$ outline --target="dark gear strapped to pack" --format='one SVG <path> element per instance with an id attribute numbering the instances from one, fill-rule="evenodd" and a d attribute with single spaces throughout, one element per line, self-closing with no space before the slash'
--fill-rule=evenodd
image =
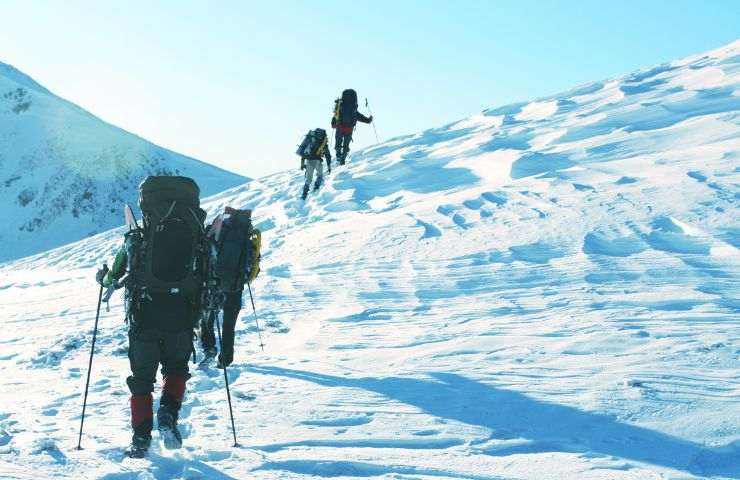
<path id="1" fill-rule="evenodd" d="M 193 350 L 193 331 L 204 302 L 206 241 L 204 226 L 205 213 L 200 207 L 199 188 L 191 178 L 172 176 L 149 176 L 140 184 L 140 205 L 143 215 L 143 224 L 140 228 L 134 220 L 111 269 L 102 279 L 103 286 L 125 286 L 126 316 L 129 327 L 129 357 L 131 374 L 126 380 L 131 393 L 131 423 L 134 433 L 128 454 L 136 457 L 145 455 L 150 443 L 153 424 L 153 402 L 152 395 L 157 370 L 161 363 L 163 380 L 161 401 L 157 415 L 159 433 L 167 448 L 180 448 L 181 437 L 177 427 L 178 414 L 182 403 L 189 374 L 187 364 Z"/>
<path id="2" fill-rule="evenodd" d="M 328 145 L 328 136 L 325 129 L 317 128 L 308 132 L 295 154 L 301 155 L 301 170 L 305 170 L 305 180 L 302 195 L 302 199 L 306 200 L 313 178 L 315 172 L 316 174 L 316 181 L 314 185 L 314 190 L 318 190 L 323 182 L 323 166 L 322 159 L 326 160 L 328 173 L 331 173 L 331 156 Z"/>
<path id="3" fill-rule="evenodd" d="M 337 161 L 340 165 L 344 165 L 350 149 L 350 145 L 354 129 L 358 121 L 369 124 L 373 121 L 373 116 L 367 117 L 360 113 L 358 109 L 357 93 L 352 89 L 345 89 L 342 94 L 341 97 L 335 100 L 334 114 L 331 121 L 331 126 L 336 129 L 335 136 L 335 148 Z"/>
<path id="4" fill-rule="evenodd" d="M 242 295 L 245 283 L 251 283 L 257 276 L 260 270 L 259 266 L 261 245 L 261 232 L 253 227 L 251 220 L 251 210 L 236 210 L 226 206 L 225 214 L 229 215 L 222 223 L 216 249 L 215 273 L 218 278 L 219 288 L 224 293 L 222 345 L 219 357 L 219 367 L 227 366 L 232 363 L 234 354 L 234 338 L 236 321 L 242 306 Z M 200 337 L 206 360 L 215 356 L 217 344 L 214 329 L 217 312 L 211 311 L 201 318 Z"/>

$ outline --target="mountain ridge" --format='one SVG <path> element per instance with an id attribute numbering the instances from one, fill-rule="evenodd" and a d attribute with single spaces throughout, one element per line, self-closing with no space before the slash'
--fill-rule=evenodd
<path id="1" fill-rule="evenodd" d="M 0 64 L 0 199 L 7 208 L 5 213 L 9 228 L 0 233 L 0 243 L 5 247 L 0 254 L 0 261 L 24 257 L 119 225 L 119 210 L 124 203 L 136 204 L 136 186 L 148 174 L 180 174 L 198 177 L 203 194 L 209 195 L 244 182 L 248 179 L 198 160 L 155 145 L 136 135 L 104 121 L 75 104 L 57 96 L 28 76 L 8 64 Z"/>

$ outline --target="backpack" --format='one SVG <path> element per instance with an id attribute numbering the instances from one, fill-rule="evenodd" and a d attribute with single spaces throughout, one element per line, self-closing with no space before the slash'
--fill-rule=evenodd
<path id="1" fill-rule="evenodd" d="M 352 89 L 348 89 L 343 91 L 341 98 L 336 101 L 335 108 L 335 112 L 336 124 L 347 127 L 354 127 L 356 124 L 356 115 L 358 107 L 356 91 Z"/>
<path id="2" fill-rule="evenodd" d="M 139 186 L 140 195 L 139 202 L 143 217 L 143 226 L 127 233 L 125 246 L 127 251 L 129 279 L 126 284 L 128 297 L 133 304 L 129 304 L 129 315 L 138 308 L 140 300 L 148 298 L 150 292 L 186 295 L 192 302 L 196 311 L 201 298 L 204 283 L 203 258 L 205 234 L 204 225 L 206 214 L 200 207 L 199 188 L 191 178 L 177 176 L 148 176 Z"/>
<path id="3" fill-rule="evenodd" d="M 227 212 L 231 214 L 223 223 L 221 227 L 217 249 L 215 272 L 219 280 L 220 289 L 227 292 L 241 291 L 245 282 L 251 282 L 259 272 L 259 267 L 261 240 L 261 232 L 251 225 L 251 210 L 236 210 L 228 208 Z"/>
<path id="4" fill-rule="evenodd" d="M 317 158 L 321 158 L 327 145 L 328 138 L 325 129 L 317 128 L 308 132 L 301 143 L 296 152 L 296 154 L 304 158 L 314 159 Z"/>

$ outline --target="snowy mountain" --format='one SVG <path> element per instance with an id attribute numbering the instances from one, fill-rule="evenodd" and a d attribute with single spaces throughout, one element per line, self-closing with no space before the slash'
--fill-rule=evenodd
<path id="1" fill-rule="evenodd" d="M 0 234 L 0 262 L 44 251 L 113 228 L 121 223 L 121 210 L 124 203 L 136 204 L 138 183 L 148 174 L 183 174 L 197 177 L 205 194 L 213 194 L 245 182 L 245 178 L 162 148 L 104 122 L 80 108 L 58 97 L 12 66 L 0 63 L 0 202 L 3 206 L 4 227 Z"/>
<path id="2" fill-rule="evenodd" d="M 156 446 L 147 460 L 120 460 L 129 438 L 126 339 L 120 295 L 102 313 L 82 451 L 74 450 L 96 302 L 95 268 L 110 257 L 121 240 L 121 229 L 0 266 L 0 302 L 3 306 L 0 360 L 0 478 L 193 479 L 197 478 L 654 479 L 740 478 L 740 41 L 721 49 L 537 100 L 514 104 L 360 151 L 305 203 L 297 199 L 303 179 L 298 169 L 254 181 L 211 197 L 205 204 L 212 216 L 226 205 L 253 208 L 264 237 L 263 272 L 252 287 L 267 349 L 261 354 L 248 295 L 237 326 L 237 357 L 230 374 L 240 448 L 233 448 L 221 371 L 194 371 L 181 418 L 186 447 L 174 453 Z"/>

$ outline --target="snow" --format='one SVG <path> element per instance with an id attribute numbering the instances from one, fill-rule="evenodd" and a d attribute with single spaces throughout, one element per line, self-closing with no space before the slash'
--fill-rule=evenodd
<path id="1" fill-rule="evenodd" d="M 26 75 L 11 66 L 0 63 L 0 201 L 3 206 L 3 228 L 0 232 L 0 261 L 15 259 L 63 245 L 109 229 L 120 223 L 120 210 L 110 207 L 124 202 L 135 204 L 137 200 L 137 185 L 147 174 L 182 174 L 196 177 L 204 194 L 210 195 L 245 182 L 245 178 L 164 149 L 100 120 L 77 106 L 57 97 Z"/>
<path id="2" fill-rule="evenodd" d="M 261 354 L 248 294 L 238 323 L 236 362 L 229 370 L 240 447 L 233 449 L 221 371 L 193 371 L 181 421 L 185 447 L 172 453 L 155 444 L 149 460 L 121 460 L 128 439 L 126 333 L 119 294 L 102 313 L 82 451 L 75 450 L 96 299 L 95 268 L 113 254 L 122 237 L 120 227 L 62 247 L 0 265 L 0 303 L 3 307 L 0 358 L 0 477 L 140 479 L 250 478 L 653 479 L 740 478 L 740 156 L 740 106 L 733 93 L 740 87 L 740 41 L 718 50 L 532 102 L 511 104 L 447 126 L 395 139 L 357 153 L 304 203 L 297 199 L 303 179 L 298 169 L 255 180 L 210 197 L 204 204 L 212 217 L 225 206 L 254 208 L 255 222 L 264 231 L 263 272 L 252 287 L 266 348 Z"/>

